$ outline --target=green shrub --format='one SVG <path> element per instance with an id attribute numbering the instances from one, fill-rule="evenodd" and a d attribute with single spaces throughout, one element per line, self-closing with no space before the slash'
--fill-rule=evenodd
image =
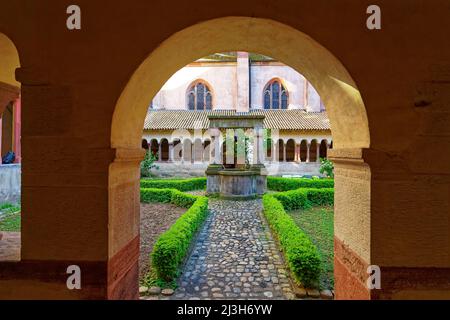
<path id="1" fill-rule="evenodd" d="M 197 190 L 206 188 L 206 177 L 198 177 L 200 178 L 184 179 L 142 179 L 140 183 L 141 188 L 169 188 L 176 189 L 180 191 L 186 191 Z"/>
<path id="2" fill-rule="evenodd" d="M 153 251 L 151 255 L 152 266 L 156 271 L 157 277 L 167 282 L 173 281 L 178 276 L 179 268 L 187 255 L 191 243 L 197 231 L 206 218 L 208 211 L 208 198 L 200 195 L 195 202 L 166 232 L 161 235 L 155 244 Z"/>
<path id="3" fill-rule="evenodd" d="M 158 171 L 159 167 L 158 166 L 154 164 L 158 159 L 157 155 L 150 152 L 151 151 L 146 151 L 145 156 L 143 160 L 140 165 L 140 172 L 141 178 L 144 177 L 150 177 L 151 175 L 151 169 L 156 168 Z"/>
<path id="4" fill-rule="evenodd" d="M 173 190 L 171 198 L 171 203 L 180 207 L 188 208 L 192 206 L 196 200 L 197 200 L 198 196 L 187 194 L 179 191 L 175 189 L 171 189 Z"/>
<path id="5" fill-rule="evenodd" d="M 161 203 L 170 203 L 172 199 L 172 194 L 175 189 L 167 189 L 147 188 L 141 188 L 140 191 L 140 201 L 143 203 L 152 203 L 156 202 Z"/>
<path id="6" fill-rule="evenodd" d="M 269 190 L 280 191 L 284 191 L 293 190 L 301 188 L 334 188 L 334 180 L 327 178 L 322 179 L 294 178 L 288 178 L 268 176 L 267 179 L 267 185 Z"/>
<path id="7" fill-rule="evenodd" d="M 176 189 L 168 189 L 146 188 L 141 188 L 140 193 L 141 203 L 171 203 L 177 206 L 181 207 L 188 208 L 193 205 L 193 203 L 197 200 L 198 196 L 188 194 L 181 192 Z"/>
<path id="8" fill-rule="evenodd" d="M 297 280 L 307 287 L 316 285 L 320 276 L 321 268 L 321 259 L 318 250 L 305 233 L 297 226 L 293 220 L 285 211 L 281 202 L 271 195 L 264 195 L 263 198 L 264 213 L 267 220 L 272 229 L 277 236 L 279 242 L 284 254 L 288 265 Z"/>
<path id="9" fill-rule="evenodd" d="M 321 163 L 319 171 L 322 175 L 323 174 L 325 173 L 327 177 L 334 178 L 334 165 L 330 160 L 325 158 L 321 158 L 320 161 Z"/>
<path id="10" fill-rule="evenodd" d="M 333 205 L 334 203 L 334 188 L 323 188 L 321 189 L 305 189 L 307 192 L 307 196 L 308 200 L 311 204 L 316 206 L 329 205 Z"/>
<path id="11" fill-rule="evenodd" d="M 281 203 L 286 210 L 305 209 L 310 207 L 310 203 L 308 199 L 307 189 L 298 189 L 296 190 L 292 190 L 284 192 L 273 194 L 274 197 L 281 202 Z"/>

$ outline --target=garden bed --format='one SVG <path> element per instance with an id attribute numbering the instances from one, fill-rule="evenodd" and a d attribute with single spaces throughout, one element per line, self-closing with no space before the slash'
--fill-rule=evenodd
<path id="1" fill-rule="evenodd" d="M 333 208 L 330 206 L 315 206 L 310 208 L 288 211 L 288 213 L 294 220 L 297 225 L 307 234 L 318 249 L 322 260 L 322 271 L 320 277 L 320 287 L 323 289 L 334 289 L 334 228 L 333 221 L 334 217 Z"/>
<path id="2" fill-rule="evenodd" d="M 139 267 L 140 281 L 143 281 L 144 276 L 151 271 L 149 256 L 153 249 L 154 244 L 160 235 L 168 230 L 170 227 L 187 209 L 167 203 L 141 203 L 140 208 L 140 248 Z"/>
<path id="3" fill-rule="evenodd" d="M 6 203 L 0 205 L 0 231 L 20 232 L 21 222 L 21 217 L 20 206 Z"/>
<path id="4" fill-rule="evenodd" d="M 169 226 L 167 230 L 158 235 L 158 240 L 152 239 L 152 251 L 146 249 L 142 254 L 147 257 L 147 262 L 151 264 L 151 267 L 147 266 L 148 271 L 142 276 L 141 283 L 147 286 L 155 285 L 162 286 L 174 286 L 175 281 L 179 273 L 180 268 L 187 255 L 192 242 L 200 226 L 206 218 L 208 211 L 208 199 L 203 196 L 197 196 L 182 192 L 176 189 L 160 188 L 140 188 L 141 203 L 170 205 L 182 208 L 187 208 L 187 210 L 179 215 L 177 219 Z"/>
<path id="5" fill-rule="evenodd" d="M 331 182 L 320 185 L 307 182 L 317 188 L 300 188 L 283 192 L 271 193 L 267 194 L 263 197 L 264 213 L 271 227 L 279 242 L 293 276 L 302 284 L 308 286 L 316 286 L 322 289 L 333 289 L 334 285 L 333 274 L 333 219 L 334 189 L 324 187 Z M 276 182 L 284 188 L 295 186 L 291 182 L 283 183 L 290 178 L 281 178 Z"/>

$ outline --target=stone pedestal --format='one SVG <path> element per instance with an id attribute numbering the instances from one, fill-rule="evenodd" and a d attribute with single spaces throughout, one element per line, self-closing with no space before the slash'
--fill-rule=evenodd
<path id="1" fill-rule="evenodd" d="M 263 195 L 267 189 L 267 173 L 263 165 L 255 165 L 251 166 L 247 169 L 225 169 L 219 165 L 210 165 L 206 171 L 207 179 L 207 193 L 210 195 L 218 195 L 224 198 L 237 199 L 241 199 L 252 198 Z"/>

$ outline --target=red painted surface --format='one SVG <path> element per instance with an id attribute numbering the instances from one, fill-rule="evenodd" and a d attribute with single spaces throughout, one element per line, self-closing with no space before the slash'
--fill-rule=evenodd
<path id="1" fill-rule="evenodd" d="M 371 293 L 366 284 L 366 279 L 369 277 L 366 271 L 369 264 L 365 261 L 339 239 L 335 236 L 334 240 L 335 246 L 334 269 L 336 299 L 344 300 L 351 299 L 366 300 L 371 299 Z"/>
<path id="2" fill-rule="evenodd" d="M 109 260 L 108 264 L 107 295 L 107 299 L 117 300 L 118 299 L 125 299 L 130 300 L 139 298 L 138 286 L 139 272 L 138 262 L 139 256 L 139 236 L 137 236 L 126 245 Z"/>
<path id="3" fill-rule="evenodd" d="M 0 295 L 1 299 L 84 299 L 106 299 L 106 276 L 107 264 L 105 261 L 57 261 L 25 260 L 27 261 L 7 262 L 0 262 Z M 68 279 L 67 268 L 69 265 L 78 265 L 81 270 L 81 290 L 69 290 L 66 285 L 67 277 Z"/>
<path id="4" fill-rule="evenodd" d="M 14 102 L 13 112 L 14 130 L 14 134 L 13 149 L 15 153 L 15 163 L 21 163 L 21 99 L 19 96 Z"/>
<path id="5" fill-rule="evenodd" d="M 2 164 L 2 155 L 1 157 L 2 153 L 2 118 L 0 113 L 0 164 Z M 0 238 L 1 240 L 1 236 Z"/>
<path id="6" fill-rule="evenodd" d="M 334 262 L 335 290 L 335 299 L 340 300 L 348 300 L 352 299 L 361 300 L 370 300 L 371 298 L 370 290 L 366 288 L 365 284 L 361 282 L 359 278 L 354 274 L 335 256 Z"/>

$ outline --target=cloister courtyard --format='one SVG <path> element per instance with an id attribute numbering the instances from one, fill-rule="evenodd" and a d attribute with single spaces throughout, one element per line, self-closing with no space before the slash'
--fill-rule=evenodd
<path id="1" fill-rule="evenodd" d="M 215 197 L 208 198 L 208 205 L 203 209 L 207 211 L 185 248 L 171 248 L 183 251 L 184 257 L 176 263 L 176 272 L 168 278 L 164 277 L 165 271 L 157 269 L 172 261 L 163 260 L 160 264 L 152 263 L 152 253 L 160 238 L 171 229 L 176 228 L 177 220 L 189 212 L 190 205 L 206 195 L 206 178 L 196 178 L 192 179 L 142 179 L 141 206 L 139 276 L 141 299 L 260 299 L 333 298 L 333 188 L 333 181 L 328 179 L 274 178 L 269 180 L 270 191 L 262 199 L 244 200 L 226 200 Z M 315 272 L 315 282 L 305 289 L 294 272 L 289 269 L 290 258 L 284 255 L 277 238 L 277 232 L 264 214 L 263 202 L 273 197 L 283 199 L 290 193 L 290 198 L 286 204 L 286 219 L 292 218 L 296 225 L 305 232 L 306 237 L 315 245 L 314 254 L 320 255 L 320 264 Z M 20 205 L 3 205 L 1 209 L 3 213 L 0 223 L 0 231 L 2 235 L 0 251 L 0 261 L 15 261 L 20 259 Z M 302 193 L 327 186 L 322 190 L 325 197 L 316 200 L 317 195 L 311 194 L 302 199 Z M 176 253 L 167 248 L 167 255 Z M 296 243 L 300 248 L 306 244 Z M 291 188 L 295 191 L 283 191 Z"/>
<path id="2" fill-rule="evenodd" d="M 181 209 L 206 198 L 206 178 L 182 179 L 142 179 L 141 184 L 141 217 L 140 292 L 143 299 L 260 299 L 333 298 L 333 179 L 281 178 L 272 177 L 268 182 L 270 191 L 261 198 L 242 200 L 223 199 L 219 196 L 207 196 L 206 212 L 195 226 L 196 233 L 188 235 L 188 239 L 179 239 L 187 236 L 174 233 L 182 229 L 178 224 L 185 214 L 190 215 L 192 209 Z M 281 239 L 288 236 L 275 219 L 283 220 L 296 233 L 297 243 L 291 247 Z M 280 213 L 273 209 L 270 202 L 275 202 Z M 173 270 L 165 270 L 170 263 L 175 263 Z M 182 254 L 178 259 L 172 260 L 174 254 Z M 178 244 L 183 241 L 188 241 L 184 247 Z M 177 242 L 176 248 L 170 246 Z"/>
<path id="3" fill-rule="evenodd" d="M 80 28 L 71 25 L 67 2 L 17 0 L 0 2 L 0 299 L 106 299 L 145 300 L 221 299 L 334 300 L 359 299 L 450 299 L 449 104 L 449 6 L 446 0 L 427 2 L 405 0 L 380 1 L 381 27 L 369 28 L 373 14 L 365 1 L 288 1 L 271 2 L 230 0 L 226 5 L 201 0 L 194 5 L 176 0 L 163 3 L 144 1 L 79 2 Z"/>

